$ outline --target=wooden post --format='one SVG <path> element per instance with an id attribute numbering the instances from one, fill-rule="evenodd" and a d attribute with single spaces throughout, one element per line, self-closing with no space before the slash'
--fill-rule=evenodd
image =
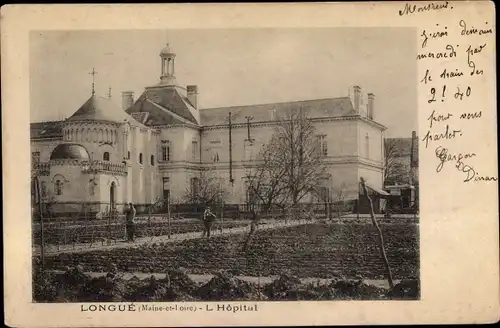
<path id="1" fill-rule="evenodd" d="M 358 199 L 356 201 L 356 209 L 357 219 L 359 222 L 360 206 L 360 198 L 358 194 Z"/>
<path id="2" fill-rule="evenodd" d="M 234 182 L 232 168 L 232 114 L 230 111 L 228 116 L 229 128 L 229 170 L 230 182 L 233 186 Z"/>
<path id="3" fill-rule="evenodd" d="M 40 217 L 40 231 L 41 235 L 40 250 L 40 268 L 43 272 L 44 268 L 44 260 L 45 256 L 44 243 L 44 232 L 43 211 L 43 207 L 42 203 L 38 177 L 35 177 L 35 194 L 38 201 L 38 205 Z"/>
<path id="4" fill-rule="evenodd" d="M 373 205 L 371 198 L 368 194 L 368 192 L 365 181 L 361 176 L 361 183 L 363 190 L 363 192 L 369 203 L 370 207 L 370 214 L 372 222 L 376 229 L 378 233 L 379 249 L 385 265 L 388 277 L 388 280 L 390 288 L 393 289 L 394 286 L 390 267 L 384 246 L 383 235 L 381 230 L 375 217 Z"/>
<path id="5" fill-rule="evenodd" d="M 222 202 L 221 213 L 221 230 L 225 229 L 224 228 L 224 202 Z"/>
<path id="6" fill-rule="evenodd" d="M 170 205 L 170 194 L 167 200 L 167 212 L 168 218 L 167 216 L 168 224 L 168 239 L 171 239 L 171 222 Z"/>
<path id="7" fill-rule="evenodd" d="M 260 301 L 261 297 L 261 290 L 260 277 L 260 273 L 258 276 L 258 298 Z"/>

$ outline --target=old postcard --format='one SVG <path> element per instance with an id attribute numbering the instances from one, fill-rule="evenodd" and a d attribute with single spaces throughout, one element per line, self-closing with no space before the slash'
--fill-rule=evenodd
<path id="1" fill-rule="evenodd" d="M 495 38 L 494 4 L 490 2 L 439 2 L 377 3 L 154 5 L 15 5 L 2 7 L 2 73 L 5 284 L 6 325 L 28 327 L 236 326 L 455 323 L 482 323 L 498 321 L 500 311 L 499 264 Z"/>

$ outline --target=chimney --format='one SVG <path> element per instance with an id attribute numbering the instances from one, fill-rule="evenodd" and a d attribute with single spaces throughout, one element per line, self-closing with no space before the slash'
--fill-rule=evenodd
<path id="1" fill-rule="evenodd" d="M 372 93 L 368 93 L 367 95 L 368 99 L 367 108 L 367 114 L 369 119 L 373 119 L 374 109 L 374 105 L 375 95 Z"/>
<path id="2" fill-rule="evenodd" d="M 358 113 L 360 112 L 361 94 L 361 87 L 359 86 L 353 86 L 352 89 L 352 94 L 350 94 L 350 97 L 355 111 Z"/>
<path id="3" fill-rule="evenodd" d="M 125 91 L 123 92 L 122 93 L 122 109 L 125 110 L 129 109 L 133 105 L 134 101 L 134 93 L 131 91 Z"/>
<path id="4" fill-rule="evenodd" d="M 196 85 L 188 85 L 187 88 L 187 97 L 189 101 L 196 110 L 197 107 L 197 94 L 198 94 Z"/>

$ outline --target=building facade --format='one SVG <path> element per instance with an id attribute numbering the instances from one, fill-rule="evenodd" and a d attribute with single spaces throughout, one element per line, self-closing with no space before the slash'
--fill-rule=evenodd
<path id="1" fill-rule="evenodd" d="M 376 122 L 375 97 L 372 93 L 364 94 L 359 86 L 350 87 L 345 97 L 219 108 L 199 108 L 197 85 L 179 86 L 175 77 L 176 56 L 168 45 L 160 52 L 161 69 L 159 83 L 145 88 L 144 92 L 135 100 L 133 92 L 122 91 L 121 108 L 110 98 L 101 97 L 94 94 L 72 115 L 63 121 L 31 123 L 31 146 L 33 166 L 39 178 L 42 197 L 54 203 L 53 211 L 79 211 L 83 203 L 91 207 L 93 211 L 101 211 L 111 207 L 119 208 L 130 201 L 143 206 L 166 198 L 178 202 L 202 172 L 208 170 L 224 179 L 233 178 L 227 203 L 242 204 L 246 202 L 245 171 L 253 162 L 261 147 L 270 140 L 278 118 L 289 109 L 301 108 L 314 123 L 322 154 L 330 176 L 324 185 L 329 189 L 342 189 L 347 199 L 356 199 L 359 194 L 359 178 L 363 177 L 374 188 L 383 189 L 384 149 L 384 126 Z"/>

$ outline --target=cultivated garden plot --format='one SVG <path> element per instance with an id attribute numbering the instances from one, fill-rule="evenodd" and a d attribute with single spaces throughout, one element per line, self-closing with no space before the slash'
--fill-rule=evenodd
<path id="1" fill-rule="evenodd" d="M 44 223 L 44 243 L 47 245 L 64 245 L 84 243 L 91 245 L 100 245 L 105 242 L 121 240 L 125 239 L 126 232 L 124 220 L 100 220 L 72 221 L 68 220 L 60 222 L 48 223 Z M 174 235 L 192 232 L 203 232 L 203 224 L 201 220 L 197 219 L 177 219 L 168 221 L 167 217 L 147 217 L 139 220 L 136 225 L 136 238 L 149 237 L 153 238 L 170 234 Z M 249 225 L 247 220 L 231 220 L 219 221 L 215 225 L 214 229 L 227 229 Z M 35 245 L 39 245 L 41 236 L 40 230 L 38 226 L 34 226 L 33 235 L 33 241 Z"/>
<path id="2" fill-rule="evenodd" d="M 382 280 L 386 279 L 384 265 L 377 246 L 375 229 L 371 224 L 351 223 L 315 223 L 282 228 L 257 231 L 248 249 L 243 250 L 242 245 L 246 234 L 239 234 L 218 236 L 208 239 L 196 239 L 167 243 L 150 243 L 135 247 L 111 250 L 92 251 L 76 254 L 61 254 L 45 258 L 45 268 L 51 270 L 65 270 L 69 267 L 79 265 L 84 272 L 108 272 L 111 263 L 121 272 L 141 273 L 161 273 L 171 269 L 183 268 L 189 274 L 213 275 L 223 269 L 235 276 L 247 276 L 260 277 L 279 276 L 286 272 L 299 278 L 354 279 L 367 279 Z M 418 225 L 410 223 L 380 225 L 383 232 L 389 261 L 394 279 L 401 280 L 419 277 Z"/>

